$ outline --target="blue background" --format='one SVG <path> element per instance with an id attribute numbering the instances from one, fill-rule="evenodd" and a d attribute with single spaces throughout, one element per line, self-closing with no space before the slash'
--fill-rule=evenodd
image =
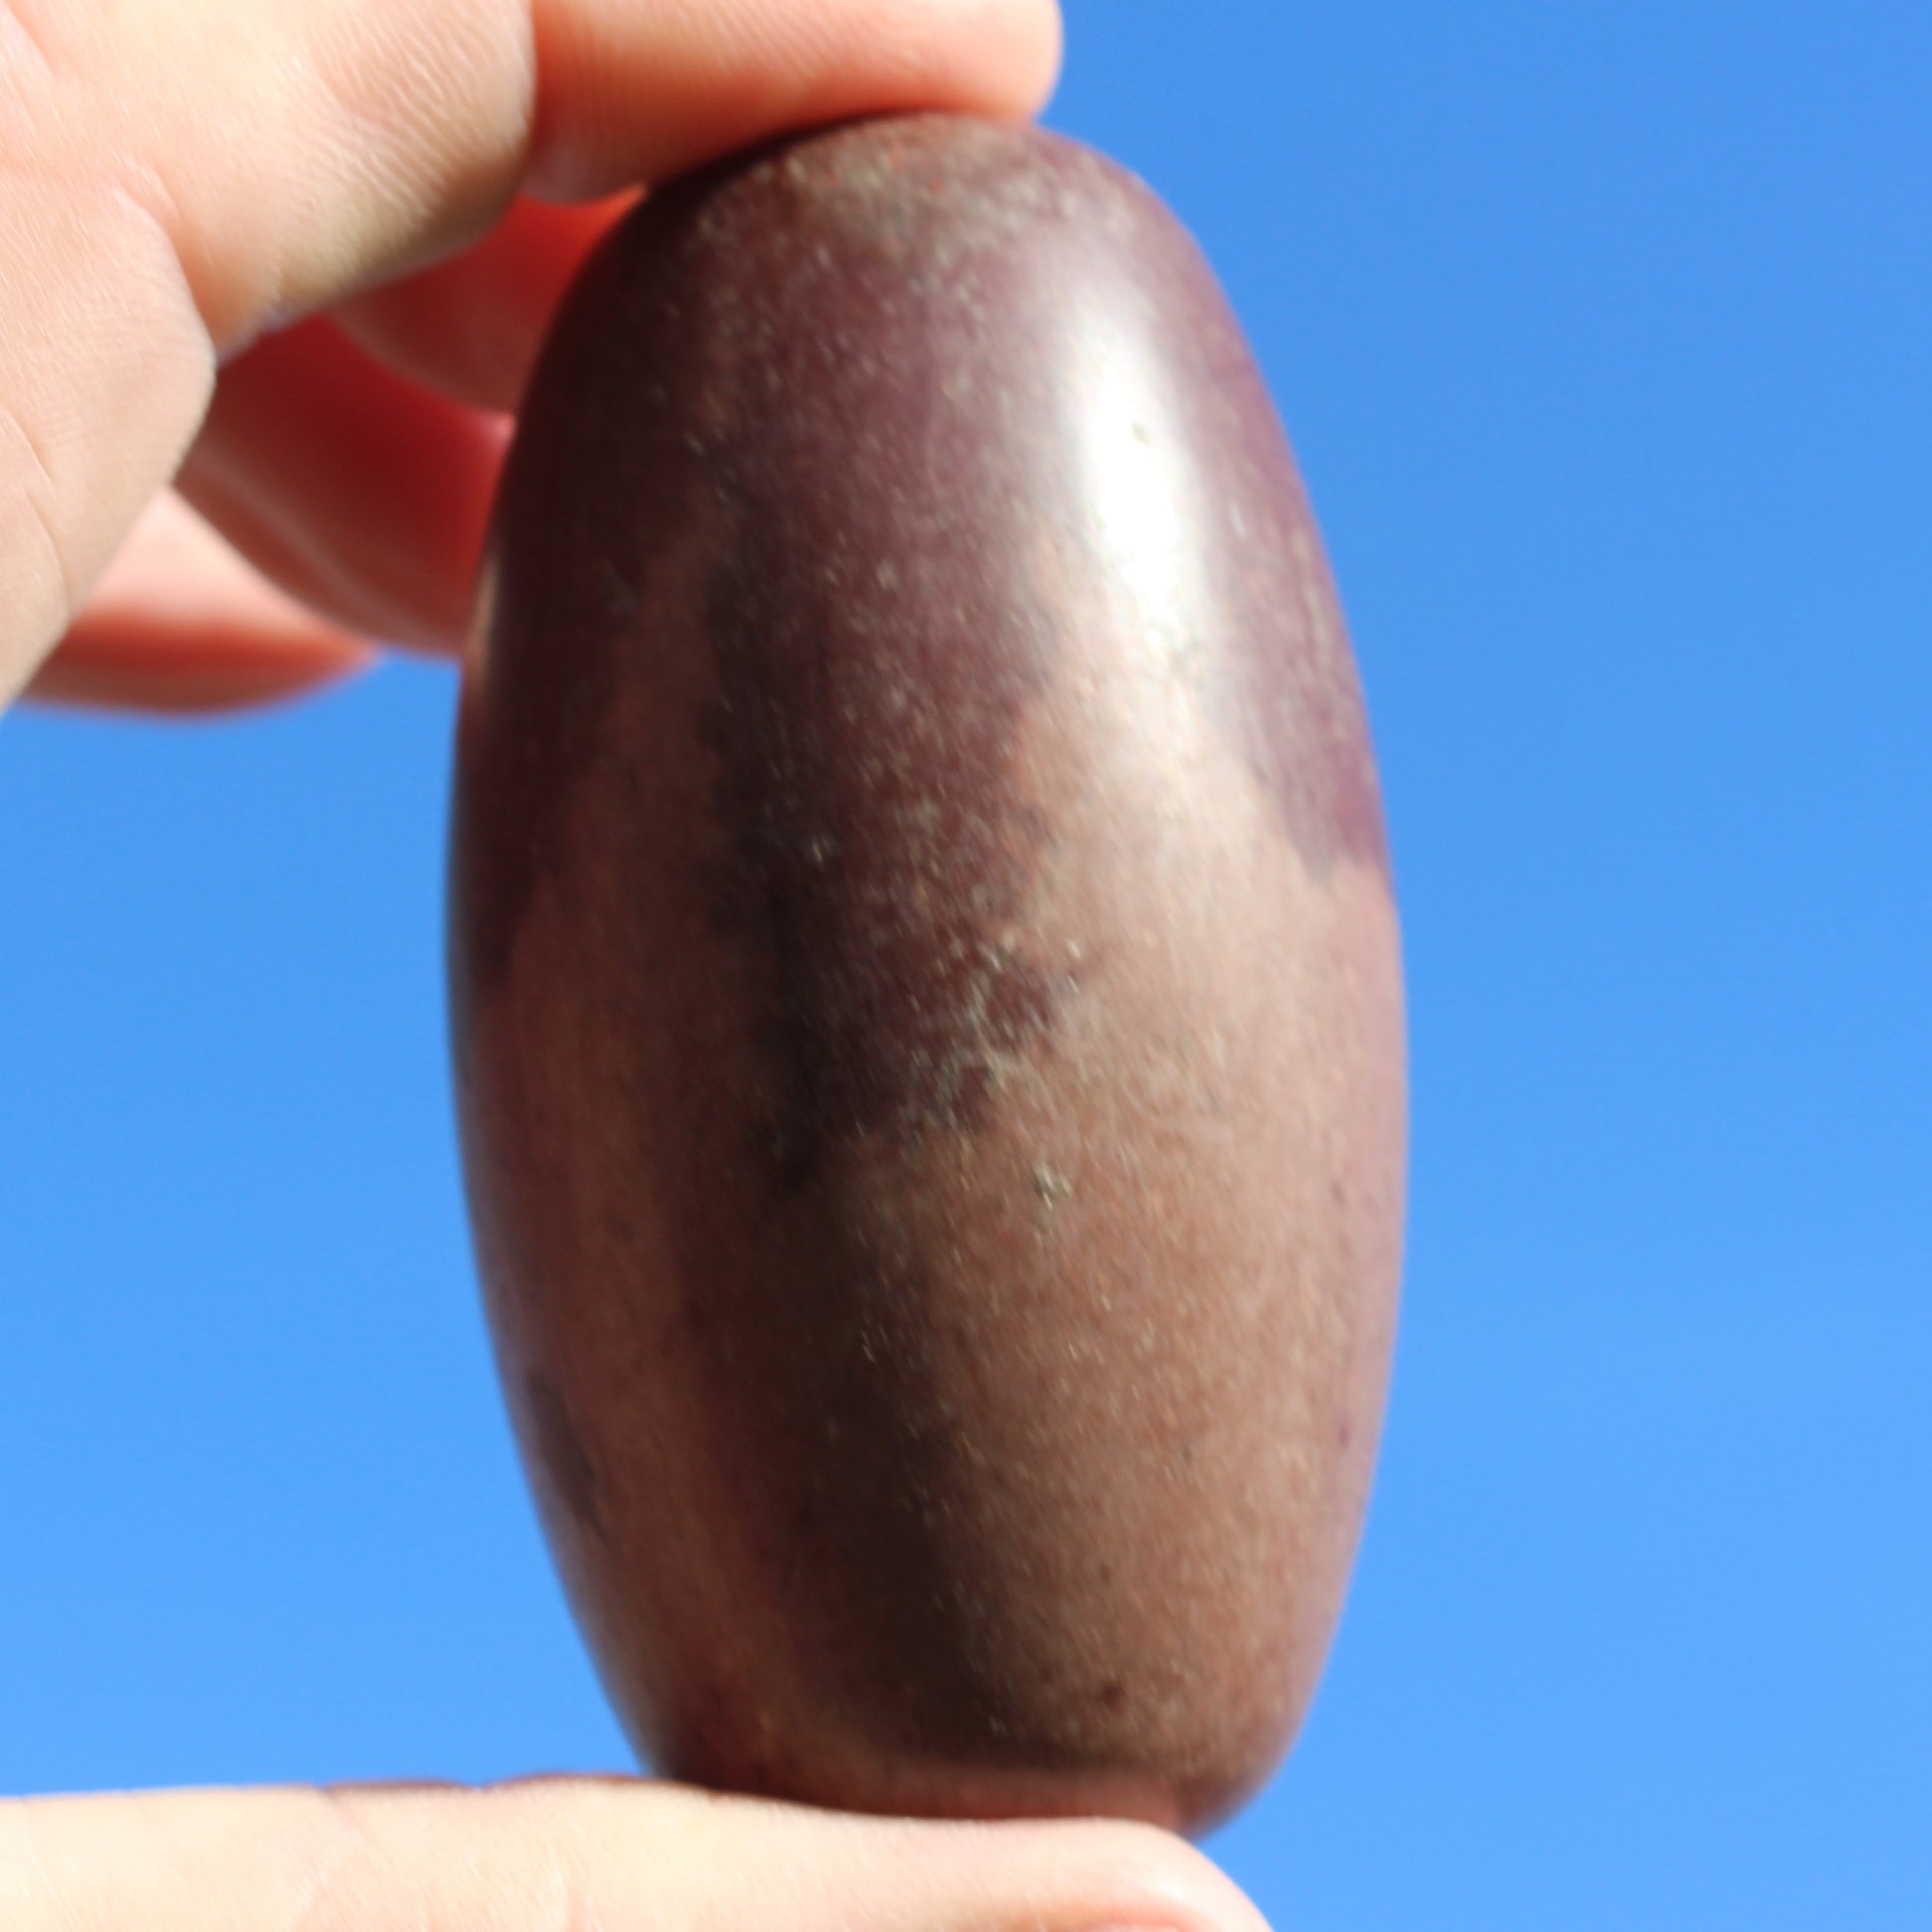
<path id="1" fill-rule="evenodd" d="M 1287 1928 L 1932 1925 L 1932 1031 L 1927 1025 L 1932 586 L 1932 16 L 1909 4 L 1075 5 L 1058 121 L 1151 177 L 1203 238 L 1249 324 L 1300 450 L 1350 609 L 1383 759 L 1407 926 L 1416 1080 L 1409 1295 L 1383 1470 L 1353 1597 L 1322 1696 L 1290 1768 L 1212 1848 Z M 569 1625 L 512 1459 L 474 1296 L 445 1080 L 440 903 L 451 678 L 398 666 L 319 703 L 233 728 L 180 731 L 17 715 L 0 744 L 0 1789 L 412 1774 L 472 1777 L 628 1762 Z"/>

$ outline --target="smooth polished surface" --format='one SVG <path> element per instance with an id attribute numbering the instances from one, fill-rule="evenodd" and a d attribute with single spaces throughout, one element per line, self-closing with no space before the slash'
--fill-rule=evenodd
<path id="1" fill-rule="evenodd" d="M 1400 1235 L 1404 1097 L 1399 964 L 1379 804 L 1354 671 L 1291 456 L 1242 339 L 1194 246 L 1141 186 L 1088 152 L 1038 132 L 922 118 L 848 129 L 734 164 L 652 199 L 590 267 L 549 345 L 507 474 L 465 685 L 453 872 L 456 1052 L 473 1215 L 506 1388 L 559 1560 L 611 1692 L 644 1749 L 680 1776 L 857 1808 L 970 1813 L 1110 1810 L 1195 1827 L 1239 1801 L 1278 1760 L 1319 1673 L 1367 1490 L 1387 1367 Z"/>

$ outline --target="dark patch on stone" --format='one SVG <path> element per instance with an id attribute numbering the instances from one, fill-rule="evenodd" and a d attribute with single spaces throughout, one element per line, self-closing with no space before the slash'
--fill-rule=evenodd
<path id="1" fill-rule="evenodd" d="M 874 1133 L 906 1147 L 932 1129 L 974 1127 L 1003 1061 L 1049 1037 L 1064 984 L 1001 937 L 1018 921 L 1048 843 L 1048 829 L 1009 773 L 1015 735 L 1054 661 L 1052 619 L 1017 562 L 1058 472 L 989 428 L 985 395 L 1010 347 L 987 332 L 1007 264 L 962 257 L 950 282 L 910 286 L 896 258 L 897 203 L 890 180 L 871 223 L 851 182 L 824 189 L 838 205 L 794 233 L 769 223 L 743 272 L 789 294 L 790 328 L 750 342 L 707 444 L 703 482 L 720 528 L 703 611 L 717 691 L 697 727 L 718 767 L 711 800 L 723 841 L 706 877 L 713 924 L 742 949 L 756 988 L 758 1045 L 775 1072 L 765 1139 L 779 1192 L 805 1184 L 828 1144 Z M 1023 369 L 995 409 L 1037 407 Z M 839 274 L 829 279 L 809 234 L 836 233 Z"/>

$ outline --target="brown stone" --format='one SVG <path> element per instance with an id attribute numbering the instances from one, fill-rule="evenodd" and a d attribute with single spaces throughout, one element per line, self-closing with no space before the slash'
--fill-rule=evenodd
<path id="1" fill-rule="evenodd" d="M 1088 151 L 1037 131 L 928 116 L 855 126 L 735 161 L 652 197 L 594 258 L 549 342 L 506 475 L 468 666 L 459 744 L 452 948 L 460 1105 L 479 1253 L 507 1392 L 557 1557 L 612 1695 L 642 1749 L 678 1777 L 855 1809 L 953 1814 L 1111 1811 L 1195 1828 L 1252 1791 L 1285 1749 L 1322 1664 L 1369 1482 L 1390 1345 L 1400 1236 L 1404 1101 L 1399 955 L 1378 796 L 1354 668 L 1293 460 L 1248 349 L 1196 248 L 1143 186 Z"/>

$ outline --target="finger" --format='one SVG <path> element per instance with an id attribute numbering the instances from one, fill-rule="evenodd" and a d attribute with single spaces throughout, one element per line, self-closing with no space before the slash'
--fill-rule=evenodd
<path id="1" fill-rule="evenodd" d="M 180 476 L 182 492 L 237 549 L 285 590 L 349 630 L 430 651 L 453 652 L 464 628 L 471 585 L 507 437 L 507 421 L 455 406 L 381 368 L 325 320 L 312 320 L 265 339 L 224 370 L 201 436 Z"/>
<path id="2" fill-rule="evenodd" d="M 44 702 L 165 713 L 208 713 L 293 698 L 359 670 L 373 660 L 369 646 L 278 592 L 251 568 L 173 492 L 165 492 L 149 506 L 57 650 L 28 687 L 27 696 Z"/>
<path id="3" fill-rule="evenodd" d="M 580 199 L 677 171 L 700 159 L 800 122 L 913 104 L 1022 112 L 1045 90 L 1058 44 L 1051 0 L 176 0 L 143 7 L 0 6 L 0 700 L 62 633 L 140 509 L 173 473 L 207 406 L 216 363 L 268 328 L 452 253 L 487 231 L 520 185 Z"/>
<path id="4" fill-rule="evenodd" d="M 566 1926 L 651 1927 L 666 1932 L 749 1926 L 782 1932 L 1266 1932 L 1252 1906 L 1196 1853 L 1152 1829 L 1100 1823 L 971 1826 L 869 1820 L 705 1795 L 677 1787 L 614 1780 L 544 1782 L 485 1791 L 209 1792 L 25 1802 L 0 1807 L 0 1921 L 12 1932 L 65 1932 L 71 1926 L 139 1926 L 142 1932 L 198 1932 L 216 1921 L 230 1932 L 285 1932 L 292 1926 L 474 1928 L 476 1932 L 558 1932 Z"/>
<path id="5" fill-rule="evenodd" d="M 581 206 L 557 206 L 521 196 L 485 239 L 449 260 L 340 305 L 331 315 L 348 338 L 392 371 L 469 407 L 499 412 L 515 411 L 544 334 L 566 289 L 598 240 L 637 198 L 629 193 Z"/>

